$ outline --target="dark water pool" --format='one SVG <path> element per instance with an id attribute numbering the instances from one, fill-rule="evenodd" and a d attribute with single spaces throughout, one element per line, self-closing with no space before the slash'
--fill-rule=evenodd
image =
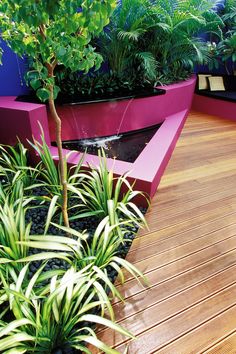
<path id="1" fill-rule="evenodd" d="M 106 137 L 101 137 L 97 138 L 68 141 L 63 142 L 63 148 L 70 150 L 74 150 L 78 151 L 83 152 L 87 151 L 87 153 L 94 155 L 98 154 L 99 149 L 103 148 L 105 153 L 107 157 L 116 159 L 128 162 L 134 162 L 155 134 L 162 124 L 160 124 L 151 127 L 122 134 Z"/>

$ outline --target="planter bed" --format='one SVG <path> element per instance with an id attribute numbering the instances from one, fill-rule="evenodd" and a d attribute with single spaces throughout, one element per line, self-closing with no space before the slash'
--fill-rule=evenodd
<path id="1" fill-rule="evenodd" d="M 147 192 L 152 198 L 154 194 L 177 141 L 191 106 L 193 93 L 195 85 L 195 76 L 186 81 L 166 86 L 164 95 L 120 101 L 110 102 L 105 108 L 105 103 L 77 106 L 59 106 L 59 113 L 62 118 L 63 132 L 65 141 L 77 139 L 117 134 L 117 126 L 119 133 L 140 129 L 162 123 L 161 127 L 155 134 L 133 163 L 118 160 L 108 159 L 108 167 L 112 167 L 116 175 L 121 175 L 130 170 L 129 179 L 136 182 L 135 188 Z M 57 148 L 51 145 L 51 141 L 55 141 L 55 135 L 51 120 L 47 118 L 46 106 L 32 103 L 15 102 L 13 97 L 0 97 L 0 143 L 15 144 L 17 135 L 24 142 L 33 136 L 40 141 L 39 121 L 44 131 L 45 139 L 56 161 L 57 159 Z M 89 163 L 95 165 L 99 165 L 97 156 L 86 154 L 85 164 Z M 80 153 L 75 152 L 70 155 L 68 162 L 72 165 L 79 161 Z M 67 122 L 67 117 L 73 117 L 73 121 Z M 86 121 L 86 130 L 82 123 Z M 64 149 L 66 155 L 70 151 Z"/>
<path id="2" fill-rule="evenodd" d="M 43 207 L 39 202 L 34 200 L 27 206 L 29 207 L 26 213 L 25 222 L 31 224 L 30 232 L 31 236 L 36 235 L 43 235 L 49 204 L 45 203 Z M 94 233 L 98 225 L 103 218 L 92 216 L 90 217 L 86 217 L 70 222 L 70 226 L 75 230 L 79 232 L 85 231 L 88 233 L 87 244 L 91 245 Z M 126 227 L 125 242 L 121 243 L 117 249 L 116 256 L 125 259 L 128 252 L 132 244 L 132 242 L 138 230 L 138 226 L 134 224 Z M 62 270 L 66 270 L 69 268 L 69 264 L 64 260 L 57 258 L 48 259 L 43 271 Z M 29 272 L 27 275 L 28 282 L 42 265 L 43 261 L 38 261 L 31 261 L 29 268 Z M 81 354 L 82 352 L 70 347 L 62 348 L 58 346 L 53 352 L 53 354 Z M 47 234 L 51 236 L 51 240 L 53 243 L 53 236 L 66 236 L 65 232 L 55 226 L 51 225 L 48 230 Z M 109 264 L 106 269 L 109 280 L 114 284 L 117 277 L 117 272 Z M 45 189 L 39 187 L 33 190 L 33 194 L 36 196 L 43 196 L 47 195 Z M 7 312 L 2 319 L 7 319 L 9 323 L 14 320 L 14 318 L 11 312 Z M 30 248 L 29 251 L 29 255 L 37 254 L 45 251 L 40 249 Z M 97 307 L 89 313 L 100 315 L 100 308 Z M 96 324 L 92 323 L 86 323 L 86 326 L 95 329 Z M 139 208 L 143 215 L 146 213 L 146 208 Z M 0 178 L 0 183 L 4 185 L 4 178 Z M 105 284 L 100 278 L 100 283 L 104 288 Z M 58 218 L 54 217 L 54 222 L 58 222 Z M 5 309 L 1 304 L 1 312 Z M 43 282 L 48 284 L 49 279 Z M 81 327 L 85 326 L 85 324 L 81 323 Z M 108 288 L 105 292 L 109 293 Z M 69 215 L 73 217 L 73 214 Z"/>

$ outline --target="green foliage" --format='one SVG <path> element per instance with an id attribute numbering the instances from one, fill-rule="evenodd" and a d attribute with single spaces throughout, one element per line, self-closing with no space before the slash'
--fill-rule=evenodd
<path id="1" fill-rule="evenodd" d="M 145 33 L 149 33 L 151 28 L 156 25 L 155 8 L 148 0 L 123 0 L 116 8 L 111 18 L 111 22 L 107 31 L 102 33 L 98 41 L 98 45 L 102 55 L 109 64 L 109 67 L 113 75 L 120 77 L 127 75 L 132 78 L 138 75 L 147 80 L 155 80 L 156 68 L 156 61 L 151 52 L 140 49 L 140 40 Z"/>
<path id="2" fill-rule="evenodd" d="M 93 1 L 85 0 L 81 1 L 73 0 L 47 1 L 33 2 L 29 0 L 18 0 L 14 1 L 6 0 L 2 0 L 0 4 L 0 20 L 1 36 L 15 52 L 21 56 L 26 55 L 33 59 L 35 72 L 34 71 L 35 78 L 30 77 L 30 83 L 37 92 L 38 97 L 43 101 L 49 99 L 49 86 L 54 84 L 54 78 L 48 76 L 48 71 L 47 64 L 52 65 L 60 63 L 72 70 L 80 70 L 86 72 L 93 66 L 99 68 L 101 61 L 101 57 L 89 43 L 94 35 L 98 35 L 109 22 L 109 17 L 116 5 L 116 0 Z M 59 88 L 53 90 L 56 98 Z"/>
<path id="3" fill-rule="evenodd" d="M 210 10 L 214 2 L 205 1 L 185 0 L 168 1 L 156 0 L 154 3 L 158 10 L 158 15 L 159 27 L 153 29 L 153 31 L 144 38 L 150 51 L 158 61 L 158 66 L 157 81 L 161 83 L 166 83 L 176 81 L 186 78 L 191 74 L 196 63 L 203 63 L 208 61 L 208 53 L 204 42 L 198 38 L 198 33 L 206 31 L 212 31 L 220 35 L 220 26 L 222 23 L 218 15 Z"/>
<path id="4" fill-rule="evenodd" d="M 21 190 L 21 199 L 16 200 L 14 204 L 10 202 L 8 196 L 4 197 L 2 193 L 3 205 L 0 205 L 0 272 L 8 273 L 13 266 L 14 261 L 24 258 L 28 255 L 28 246 L 25 244 L 20 244 L 17 242 L 25 242 L 29 240 L 30 228 L 30 224 L 26 224 L 25 219 L 26 207 L 30 200 L 23 200 L 23 190 Z M 13 267 L 19 270 L 22 268 L 23 263 L 18 263 Z"/>
<path id="5" fill-rule="evenodd" d="M 62 88 L 59 94 L 58 99 L 59 102 L 67 103 L 68 102 L 76 102 L 85 100 L 104 99 L 118 97 L 122 95 L 128 95 L 132 94 L 148 87 L 151 88 L 154 86 L 149 83 L 145 82 L 138 77 L 126 77 L 125 75 L 119 76 L 109 73 L 105 73 L 101 72 L 97 74 L 91 73 L 88 75 L 80 75 L 77 73 L 73 73 L 67 70 L 63 70 L 60 72 L 56 73 L 56 81 L 58 85 Z"/>
<path id="6" fill-rule="evenodd" d="M 105 31 L 94 41 L 98 51 L 103 57 L 108 66 L 109 72 L 104 74 L 101 70 L 86 77 L 80 74 L 74 74 L 61 70 L 58 76 L 59 86 L 63 87 L 62 97 L 68 96 L 72 99 L 83 100 L 83 97 L 88 98 L 101 97 L 109 98 L 111 94 L 115 97 L 115 93 L 130 91 L 155 84 L 170 83 L 188 78 L 193 71 L 194 65 L 198 63 L 207 63 L 212 60 L 212 56 L 203 40 L 198 36 L 205 32 L 221 38 L 223 24 L 222 19 L 210 9 L 216 2 L 204 0 L 200 2 L 195 0 L 156 0 L 152 1 L 146 0 L 124 0 L 118 4 L 111 17 L 110 23 Z"/>
<path id="7" fill-rule="evenodd" d="M 104 156 L 100 156 L 101 164 L 94 175 L 95 168 L 91 173 L 80 172 L 82 162 L 68 173 L 69 189 L 72 199 L 78 198 L 83 205 L 77 210 L 90 217 L 97 215 L 96 210 L 90 210 L 93 194 L 89 200 L 90 206 L 86 208 L 86 199 L 90 188 L 102 188 L 105 197 L 101 199 L 102 206 L 97 213 L 103 216 L 107 213 L 92 236 L 60 225 L 52 224 L 68 235 L 74 236 L 70 237 L 50 235 L 30 235 L 31 224 L 27 224 L 25 215 L 27 210 L 35 200 L 34 196 L 25 197 L 26 190 L 42 186 L 51 201 L 45 226 L 45 234 L 55 212 L 59 207 L 60 192 L 59 173 L 42 135 L 42 143 L 32 143 L 42 161 L 34 171 L 36 180 L 28 183 L 24 186 L 25 171 L 27 166 L 26 151 L 23 146 L 15 148 L 2 150 L 5 157 L 0 162 L 6 166 L 6 176 L 15 173 L 17 169 L 22 170 L 22 178 L 17 179 L 11 189 L 0 186 L 0 329 L 0 351 L 6 353 L 53 353 L 58 349 L 72 347 L 86 353 L 91 353 L 86 344 L 94 346 L 103 352 L 114 354 L 119 352 L 110 348 L 98 339 L 95 333 L 95 323 L 105 326 L 133 339 L 130 333 L 115 323 L 115 319 L 111 300 L 116 297 L 123 300 L 121 295 L 110 279 L 111 270 L 119 275 L 121 282 L 125 281 L 125 274 L 129 273 L 139 280 L 143 275 L 131 264 L 118 256 L 118 248 L 130 241 L 126 238 L 127 226 L 145 224 L 144 217 L 131 201 L 139 193 L 133 191 L 125 176 L 116 179 L 107 169 Z M 56 258 L 63 260 L 71 268 L 45 271 L 46 261 Z M 30 262 L 44 262 L 33 276 L 29 272 Z M 129 189 L 119 198 L 122 185 Z M 84 196 L 80 190 L 83 184 L 87 186 Z M 90 181 L 93 175 L 95 182 Z M 36 249 L 44 252 L 37 253 Z M 29 252 L 30 247 L 34 252 Z"/>
<path id="8" fill-rule="evenodd" d="M 104 151 L 99 152 L 99 157 L 100 163 L 98 167 L 90 166 L 90 171 L 84 173 L 80 173 L 81 178 L 81 192 L 86 202 L 84 209 L 87 215 L 98 215 L 103 218 L 108 216 L 108 223 L 112 226 L 116 225 L 116 232 L 122 237 L 122 223 L 120 226 L 120 221 L 127 221 L 127 224 L 131 225 L 136 224 L 139 228 L 146 224 L 144 216 L 133 202 L 133 199 L 138 196 L 146 197 L 141 192 L 133 190 L 133 186 L 129 182 L 127 178 L 128 174 L 127 172 L 124 176 L 116 177 L 114 175 L 111 167 L 108 171 Z M 83 213 L 79 215 L 70 219 L 75 219 L 79 217 L 83 217 Z"/>
<path id="9" fill-rule="evenodd" d="M 234 0 L 227 0 L 225 8 L 223 14 L 220 14 L 224 25 L 224 29 L 221 37 L 217 40 L 214 39 L 210 42 L 208 44 L 209 51 L 211 59 L 209 67 L 210 71 L 215 68 L 218 68 L 220 64 L 224 64 L 227 73 L 231 74 L 235 71 L 236 53 L 236 33 L 235 35 L 236 27 L 236 5 Z"/>
<path id="10" fill-rule="evenodd" d="M 22 182 L 24 188 L 32 187 L 34 181 L 37 177 L 37 169 L 29 167 L 28 160 L 28 151 L 20 141 L 15 147 L 12 146 L 0 145 L 0 175 L 4 181 L 4 189 L 12 192 L 12 188 L 16 185 L 18 181 Z"/>
<path id="11" fill-rule="evenodd" d="M 23 280 L 27 274 L 28 266 L 26 265 L 21 271 L 17 280 L 9 283 L 3 278 L 4 289 L 8 297 L 15 320 L 9 324 L 3 321 L 0 322 L 0 351 L 6 353 L 6 350 L 11 350 L 18 353 L 51 353 L 58 348 L 72 347 L 87 353 L 92 353 L 86 348 L 86 344 L 91 344 L 106 353 L 114 354 L 118 352 L 108 347 L 102 342 L 97 339 L 94 329 L 87 325 L 88 322 L 96 323 L 107 326 L 117 331 L 122 334 L 132 338 L 131 334 L 118 325 L 109 320 L 94 314 L 100 306 L 106 307 L 106 302 L 95 299 L 96 293 L 96 277 L 91 276 L 90 267 L 85 267 L 82 271 L 77 271 L 72 268 L 66 271 L 62 278 L 56 275 L 52 277 L 48 286 L 38 289 L 37 281 L 41 273 L 42 269 L 38 271 L 30 281 L 27 287 L 23 286 Z"/>
<path id="12" fill-rule="evenodd" d="M 46 195 L 41 198 L 44 201 L 49 201 L 50 203 L 48 214 L 48 219 L 46 223 L 45 233 L 53 216 L 57 211 L 61 212 L 63 201 L 61 180 L 60 173 L 60 169 L 56 166 L 49 148 L 45 141 L 43 134 L 42 133 L 41 140 L 42 138 L 42 143 L 35 141 L 34 144 L 30 143 L 40 158 L 40 161 L 37 167 L 38 175 L 37 179 L 38 183 L 37 186 L 41 186 L 45 188 Z M 67 160 L 70 154 L 70 152 L 64 161 L 64 163 L 66 174 L 66 178 L 68 182 L 67 188 L 68 190 L 68 197 L 71 203 L 68 208 L 68 212 L 73 212 L 73 215 L 75 215 L 78 208 L 86 203 L 85 199 L 80 191 L 77 187 L 80 182 L 79 172 L 83 161 L 83 155 L 77 165 L 73 165 L 68 171 Z"/>
<path id="13" fill-rule="evenodd" d="M 51 255 L 52 258 L 63 257 L 68 253 L 66 257 L 67 261 L 78 270 L 82 270 L 90 265 L 92 271 L 100 281 L 103 281 L 105 290 L 111 291 L 114 298 L 115 297 L 122 298 L 118 291 L 109 279 L 107 273 L 109 268 L 115 270 L 119 276 L 122 283 L 124 282 L 125 278 L 122 267 L 129 273 L 137 279 L 142 278 L 146 283 L 146 279 L 140 271 L 130 263 L 117 255 L 120 245 L 131 241 L 125 238 L 125 231 L 122 241 L 116 231 L 117 225 L 109 226 L 108 222 L 108 217 L 106 217 L 99 224 L 91 240 L 88 240 L 88 235 L 79 233 L 77 231 L 58 225 L 52 224 L 74 236 L 74 239 L 66 237 L 44 236 L 30 236 L 29 240 L 21 243 L 30 247 L 45 250 L 57 251 L 57 253 Z M 27 257 L 28 260 L 40 259 L 40 254 Z M 42 254 L 41 259 L 44 260 L 44 254 Z M 59 252 L 65 252 L 62 254 Z"/>

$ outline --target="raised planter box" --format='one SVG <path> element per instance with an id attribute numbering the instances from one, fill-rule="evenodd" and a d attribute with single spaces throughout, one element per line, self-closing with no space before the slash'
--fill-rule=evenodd
<path id="1" fill-rule="evenodd" d="M 84 112 L 85 106 L 76 106 L 76 115 L 72 105 L 65 114 L 65 107 L 58 108 L 62 117 L 63 140 L 79 139 L 85 137 L 110 135 L 117 132 L 117 125 L 119 128 L 119 132 L 125 132 L 151 126 L 163 122 L 161 127 L 156 133 L 148 144 L 143 150 L 137 159 L 132 163 L 112 159 L 108 159 L 108 167 L 113 168 L 115 175 L 120 175 L 130 170 L 129 176 L 131 180 L 136 180 L 135 188 L 146 192 L 152 197 L 156 190 L 165 168 L 170 158 L 191 106 L 195 82 L 195 76 L 184 82 L 164 87 L 166 94 L 164 95 L 138 99 L 138 103 L 131 99 L 128 103 L 119 101 L 119 108 L 116 102 L 111 102 L 111 107 L 99 109 L 101 103 L 92 105 L 92 113 Z M 31 139 L 32 135 L 38 139 L 40 134 L 37 122 L 39 121 L 43 128 L 45 133 L 46 142 L 50 145 L 50 149 L 55 160 L 58 160 L 56 147 L 51 146 L 51 141 L 55 140 L 54 128 L 49 119 L 49 124 L 46 113 L 46 109 L 44 105 L 32 104 L 20 102 L 15 102 L 13 97 L 4 98 L 0 96 L 0 143 L 9 143 L 14 144 L 16 141 L 16 134 L 24 143 L 27 138 Z M 70 156 L 68 162 L 71 164 L 76 164 L 80 157 L 80 153 L 74 151 Z M 97 165 L 98 161 L 97 156 L 87 154 L 84 162 Z M 64 149 L 66 155 L 69 151 Z M 68 119 L 70 115 L 74 119 Z"/>

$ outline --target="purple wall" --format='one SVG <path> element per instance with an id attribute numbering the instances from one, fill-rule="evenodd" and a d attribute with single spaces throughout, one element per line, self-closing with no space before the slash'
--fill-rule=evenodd
<path id="1" fill-rule="evenodd" d="M 0 44 L 4 51 L 2 59 L 3 65 L 0 65 L 0 96 L 5 96 L 12 95 L 17 96 L 23 94 L 27 92 L 27 88 L 24 81 L 24 74 L 26 70 L 26 61 L 16 56 L 16 54 L 8 47 L 4 41 L 1 41 Z"/>

